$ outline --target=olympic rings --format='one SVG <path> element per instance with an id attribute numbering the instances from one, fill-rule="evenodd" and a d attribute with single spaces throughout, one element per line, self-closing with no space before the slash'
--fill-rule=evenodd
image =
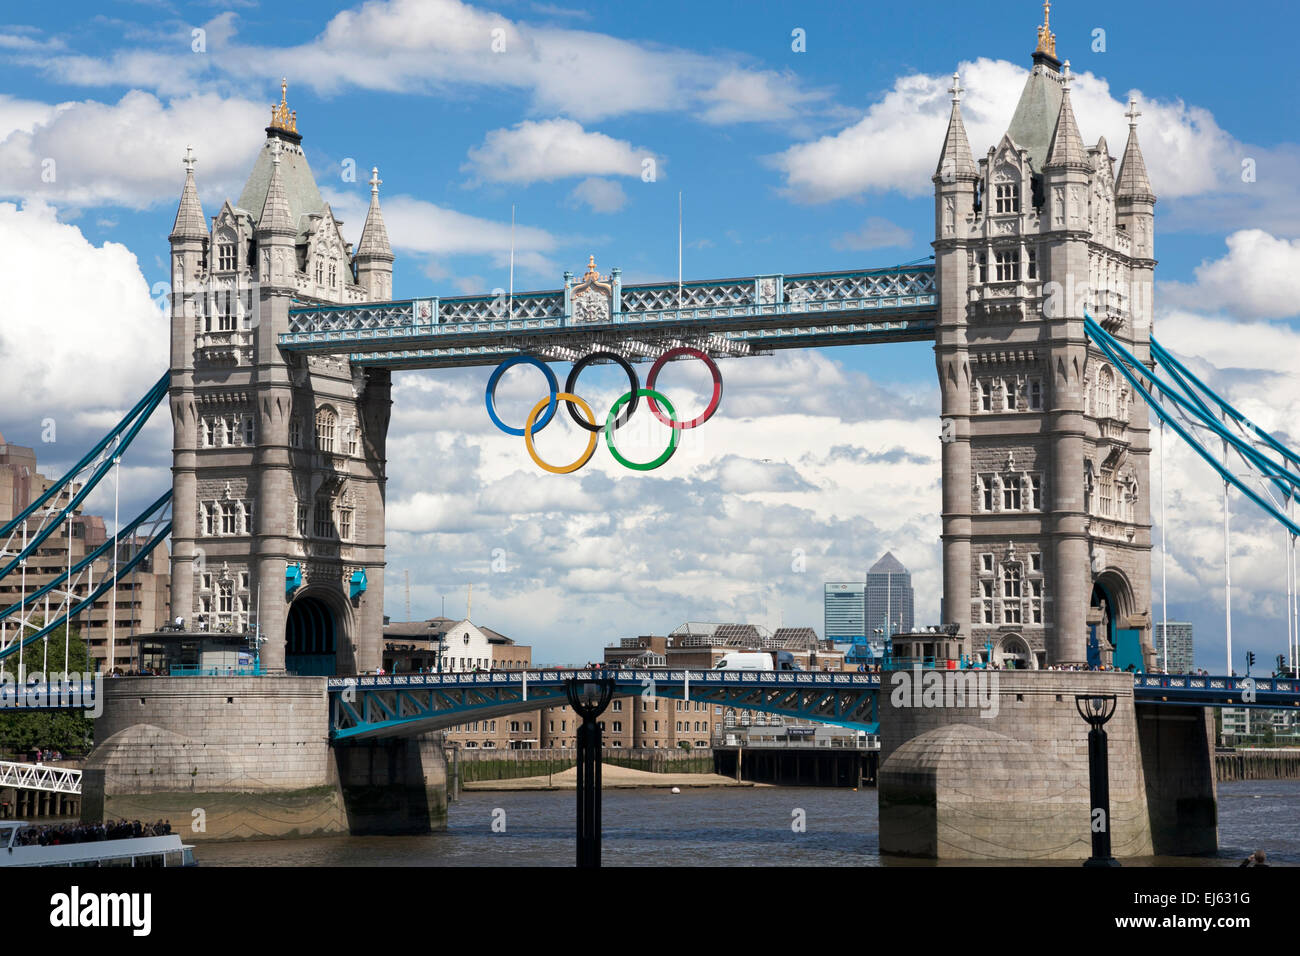
<path id="1" fill-rule="evenodd" d="M 723 388 L 722 379 L 716 363 L 703 351 L 689 346 L 680 346 L 667 351 L 653 363 L 646 384 L 647 390 L 653 390 L 659 373 L 667 361 L 680 355 L 687 355 L 700 359 L 709 367 L 713 381 L 713 394 L 709 404 L 701 415 L 689 422 L 678 422 L 665 418 L 660 412 L 654 397 L 648 397 L 649 408 L 660 422 L 676 430 L 681 430 L 694 428 L 704 423 L 716 412 L 721 400 Z"/>
<path id="2" fill-rule="evenodd" d="M 583 369 L 598 359 L 607 359 L 619 365 L 628 376 L 632 400 L 622 418 L 614 423 L 615 430 L 625 424 L 636 410 L 639 400 L 640 383 L 635 369 L 623 357 L 611 352 L 598 351 L 585 356 L 575 363 L 566 380 L 565 393 L 573 393 L 579 376 Z M 570 402 L 567 407 L 571 417 L 579 426 L 594 433 L 602 432 L 602 426 L 585 422 L 579 418 L 574 403 Z"/>
<path id="3" fill-rule="evenodd" d="M 498 428 L 507 433 L 516 437 L 525 436 L 525 430 L 506 426 L 498 416 L 495 409 L 495 392 L 501 376 L 510 368 L 519 364 L 527 364 L 539 368 L 546 376 L 550 393 L 547 401 L 549 405 L 546 414 L 534 429 L 531 422 L 526 426 L 532 434 L 549 424 L 555 413 L 557 404 L 558 383 L 554 373 L 549 366 L 537 358 L 527 355 L 518 355 L 503 361 L 493 372 L 488 381 L 485 396 L 489 417 Z"/>
<path id="4" fill-rule="evenodd" d="M 596 448 L 599 426 L 592 430 L 586 450 L 572 463 L 566 466 L 554 466 L 542 460 L 535 450 L 532 437 L 534 431 L 533 424 L 543 407 L 556 398 L 578 405 L 586 414 L 591 424 L 595 426 L 595 417 L 589 405 L 582 399 L 568 392 L 561 392 L 556 395 L 539 401 L 530 412 L 524 429 L 521 433 L 525 439 L 526 446 L 529 454 L 538 466 L 553 474 L 567 474 L 578 470 L 590 460 Z"/>
<path id="5" fill-rule="evenodd" d="M 669 415 L 675 420 L 675 410 L 669 400 L 661 393 L 649 388 L 646 388 L 624 394 L 612 406 L 604 429 L 607 446 L 615 460 L 628 469 L 640 471 L 648 471 L 656 469 L 666 463 L 675 452 L 680 442 L 681 429 L 671 428 L 669 445 L 659 457 L 649 462 L 641 463 L 634 462 L 621 455 L 614 444 L 613 432 L 616 427 L 615 416 L 622 405 L 643 396 L 652 401 L 658 399 L 668 410 Z"/>
<path id="6" fill-rule="evenodd" d="M 656 469 L 670 460 L 680 443 L 682 431 L 699 426 L 713 416 L 720 404 L 723 389 L 721 375 L 715 362 L 702 350 L 688 346 L 679 346 L 668 350 L 653 363 L 645 387 L 641 387 L 636 371 L 626 359 L 614 352 L 600 351 L 581 357 L 573 366 L 561 392 L 554 372 L 544 361 L 529 355 L 515 355 L 498 365 L 489 378 L 485 393 L 485 401 L 490 419 L 504 433 L 524 438 L 528 454 L 539 467 L 552 474 L 569 474 L 585 466 L 594 454 L 599 435 L 603 432 L 611 454 L 618 463 L 631 470 L 648 471 Z M 713 394 L 704 412 L 695 419 L 683 422 L 677 420 L 674 405 L 653 386 L 666 361 L 684 355 L 700 359 L 708 366 L 713 380 Z M 504 372 L 518 364 L 531 365 L 541 370 L 547 379 L 549 394 L 532 408 L 522 429 L 508 426 L 498 416 L 495 405 L 496 389 Z M 613 433 L 631 419 L 641 397 L 645 397 L 654 416 L 671 430 L 668 446 L 659 456 L 649 462 L 634 462 L 622 455 L 615 446 Z M 561 467 L 541 460 L 534 445 L 533 437 L 550 423 L 560 402 L 567 403 L 570 416 L 579 426 L 590 433 L 587 448 L 575 461 Z M 603 426 L 599 425 L 591 407 L 574 392 L 577 380 L 587 366 L 602 358 L 619 365 L 627 375 L 630 387 L 611 407 Z M 579 417 L 578 409 L 585 413 L 586 421 Z M 667 417 L 660 408 L 660 403 L 667 411 Z"/>

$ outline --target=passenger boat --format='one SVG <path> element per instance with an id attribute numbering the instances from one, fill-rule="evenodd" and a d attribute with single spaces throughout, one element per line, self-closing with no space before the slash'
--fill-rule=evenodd
<path id="1" fill-rule="evenodd" d="M 38 825 L 20 821 L 0 821 L 0 866 L 117 867 L 172 867 L 197 865 L 193 855 L 193 847 L 182 843 L 179 835 L 125 838 L 55 845 L 19 845 L 20 832 L 29 828 L 40 829 Z"/>

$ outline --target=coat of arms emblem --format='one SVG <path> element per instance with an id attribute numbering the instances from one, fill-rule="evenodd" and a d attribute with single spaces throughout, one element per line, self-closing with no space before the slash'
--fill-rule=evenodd
<path id="1" fill-rule="evenodd" d="M 588 324 L 609 323 L 611 318 L 612 285 L 604 280 L 596 268 L 593 254 L 589 259 L 588 269 L 578 284 L 573 288 L 572 295 L 573 320 L 575 324 Z"/>

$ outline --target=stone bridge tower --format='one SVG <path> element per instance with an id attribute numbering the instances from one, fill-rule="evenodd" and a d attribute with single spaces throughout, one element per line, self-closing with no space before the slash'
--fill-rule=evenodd
<path id="1" fill-rule="evenodd" d="M 391 299 L 392 255 L 378 200 L 378 175 L 372 175 L 370 208 L 355 253 L 313 179 L 283 86 L 281 103 L 273 107 L 265 141 L 238 201 L 226 201 L 209 226 L 199 202 L 191 154 L 170 244 L 172 274 L 170 399 L 174 426 L 172 607 L 188 628 L 251 633 L 260 625 L 262 669 L 267 673 L 334 674 L 377 669 L 382 653 L 386 433 L 391 402 L 388 371 L 354 368 L 343 358 L 285 356 L 278 347 L 278 336 L 288 330 L 291 303 L 349 304 Z"/>
<path id="2" fill-rule="evenodd" d="M 1130 109 L 1130 134 L 1117 175 L 1105 138 L 1085 147 L 1071 105 L 1069 64 L 1057 60 L 1054 37 L 1046 21 L 1040 28 L 1032 69 L 1006 135 L 976 163 L 963 125 L 960 84 L 954 74 L 951 117 L 935 177 L 936 214 L 935 253 L 939 301 L 936 361 L 942 391 L 944 603 L 946 623 L 957 625 L 969 651 L 1031 667 L 1112 660 L 1122 667 L 1135 657 L 1152 661 L 1150 619 L 1149 423 L 1147 410 L 1084 335 L 1085 310 L 1143 360 L 1148 359 L 1152 317 L 1153 196 L 1136 134 L 1136 109 Z"/>

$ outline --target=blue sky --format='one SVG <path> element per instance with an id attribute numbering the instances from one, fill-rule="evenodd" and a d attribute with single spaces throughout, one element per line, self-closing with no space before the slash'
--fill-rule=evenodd
<path id="1" fill-rule="evenodd" d="M 317 181 L 356 242 L 374 164 L 396 253 L 395 295 L 451 294 L 505 286 L 511 203 L 519 216 L 516 289 L 558 287 L 563 270 L 582 271 L 589 254 L 633 283 L 677 275 L 677 192 L 684 194 L 686 278 L 883 266 L 928 257 L 933 217 L 931 186 L 952 70 L 961 68 L 971 140 L 978 157 L 1008 124 L 1043 14 L 1039 3 L 898 5 L 823 3 L 463 3 L 447 0 L 301 4 L 119 2 L 8 10 L 0 21 L 0 204 L 1 240 L 18 252 L 0 263 L 0 300 L 5 368 L 26 368 L 0 426 L 10 441 L 39 445 L 40 422 L 53 414 L 68 425 L 41 457 L 54 471 L 148 385 L 165 362 L 165 333 L 149 310 L 184 173 L 179 158 L 192 141 L 205 212 L 238 195 L 284 75 Z M 475 582 L 475 618 L 536 646 L 539 660 L 582 660 L 629 631 L 628 608 L 642 627 L 661 633 L 688 618 L 821 625 L 820 582 L 859 576 L 887 548 L 917 572 L 919 620 L 938 619 L 937 410 L 931 349 L 913 345 L 844 349 L 728 364 L 728 413 L 709 446 L 652 478 L 599 471 L 539 496 L 531 513 L 491 504 L 538 479 L 482 429 L 481 371 L 402 376 L 392 431 L 389 613 L 403 617 L 402 572 L 412 570 L 415 615 L 459 610 L 465 585 Z M 1294 119 L 1298 81 L 1280 45 L 1297 27 L 1292 7 L 1263 3 L 1241 17 L 1210 4 L 1059 3 L 1051 10 L 1058 51 L 1077 75 L 1076 108 L 1084 138 L 1122 153 L 1128 94 L 1141 102 L 1140 132 L 1157 194 L 1157 332 L 1272 427 L 1285 432 L 1300 404 L 1294 357 L 1300 156 Z M 1208 666 L 1222 665 L 1222 569 L 1204 540 L 1214 527 L 1213 482 L 1190 457 L 1177 461 L 1184 516 L 1171 522 L 1170 537 L 1187 543 L 1171 577 L 1170 614 L 1197 622 Z M 1285 646 L 1280 539 L 1241 505 L 1239 624 L 1268 658 Z M 666 510 L 733 515 L 719 558 L 689 527 L 657 545 L 676 560 L 619 546 L 649 515 L 601 516 L 599 508 L 637 490 Z M 143 504 L 167 481 L 169 430 L 152 427 L 124 499 Z M 13 334 L 41 310 L 65 322 L 62 346 L 37 346 Z M 472 480 L 430 487 L 415 477 L 456 465 Z M 446 516 L 465 508 L 496 517 L 479 528 L 453 529 Z M 518 572 L 491 575 L 486 554 L 505 546 Z M 800 578 L 784 570 L 794 548 L 818 557 Z M 1241 160 L 1255 161 L 1257 180 L 1240 182 Z M 774 449 L 785 472 L 756 468 Z M 70 391 L 99 362 L 112 369 Z M 53 183 L 39 176 L 45 158 L 58 164 Z M 533 539 L 528 528 L 547 527 L 554 542 Z M 654 182 L 641 179 L 647 156 L 655 162 Z M 870 461 L 831 451 L 864 448 Z"/>

